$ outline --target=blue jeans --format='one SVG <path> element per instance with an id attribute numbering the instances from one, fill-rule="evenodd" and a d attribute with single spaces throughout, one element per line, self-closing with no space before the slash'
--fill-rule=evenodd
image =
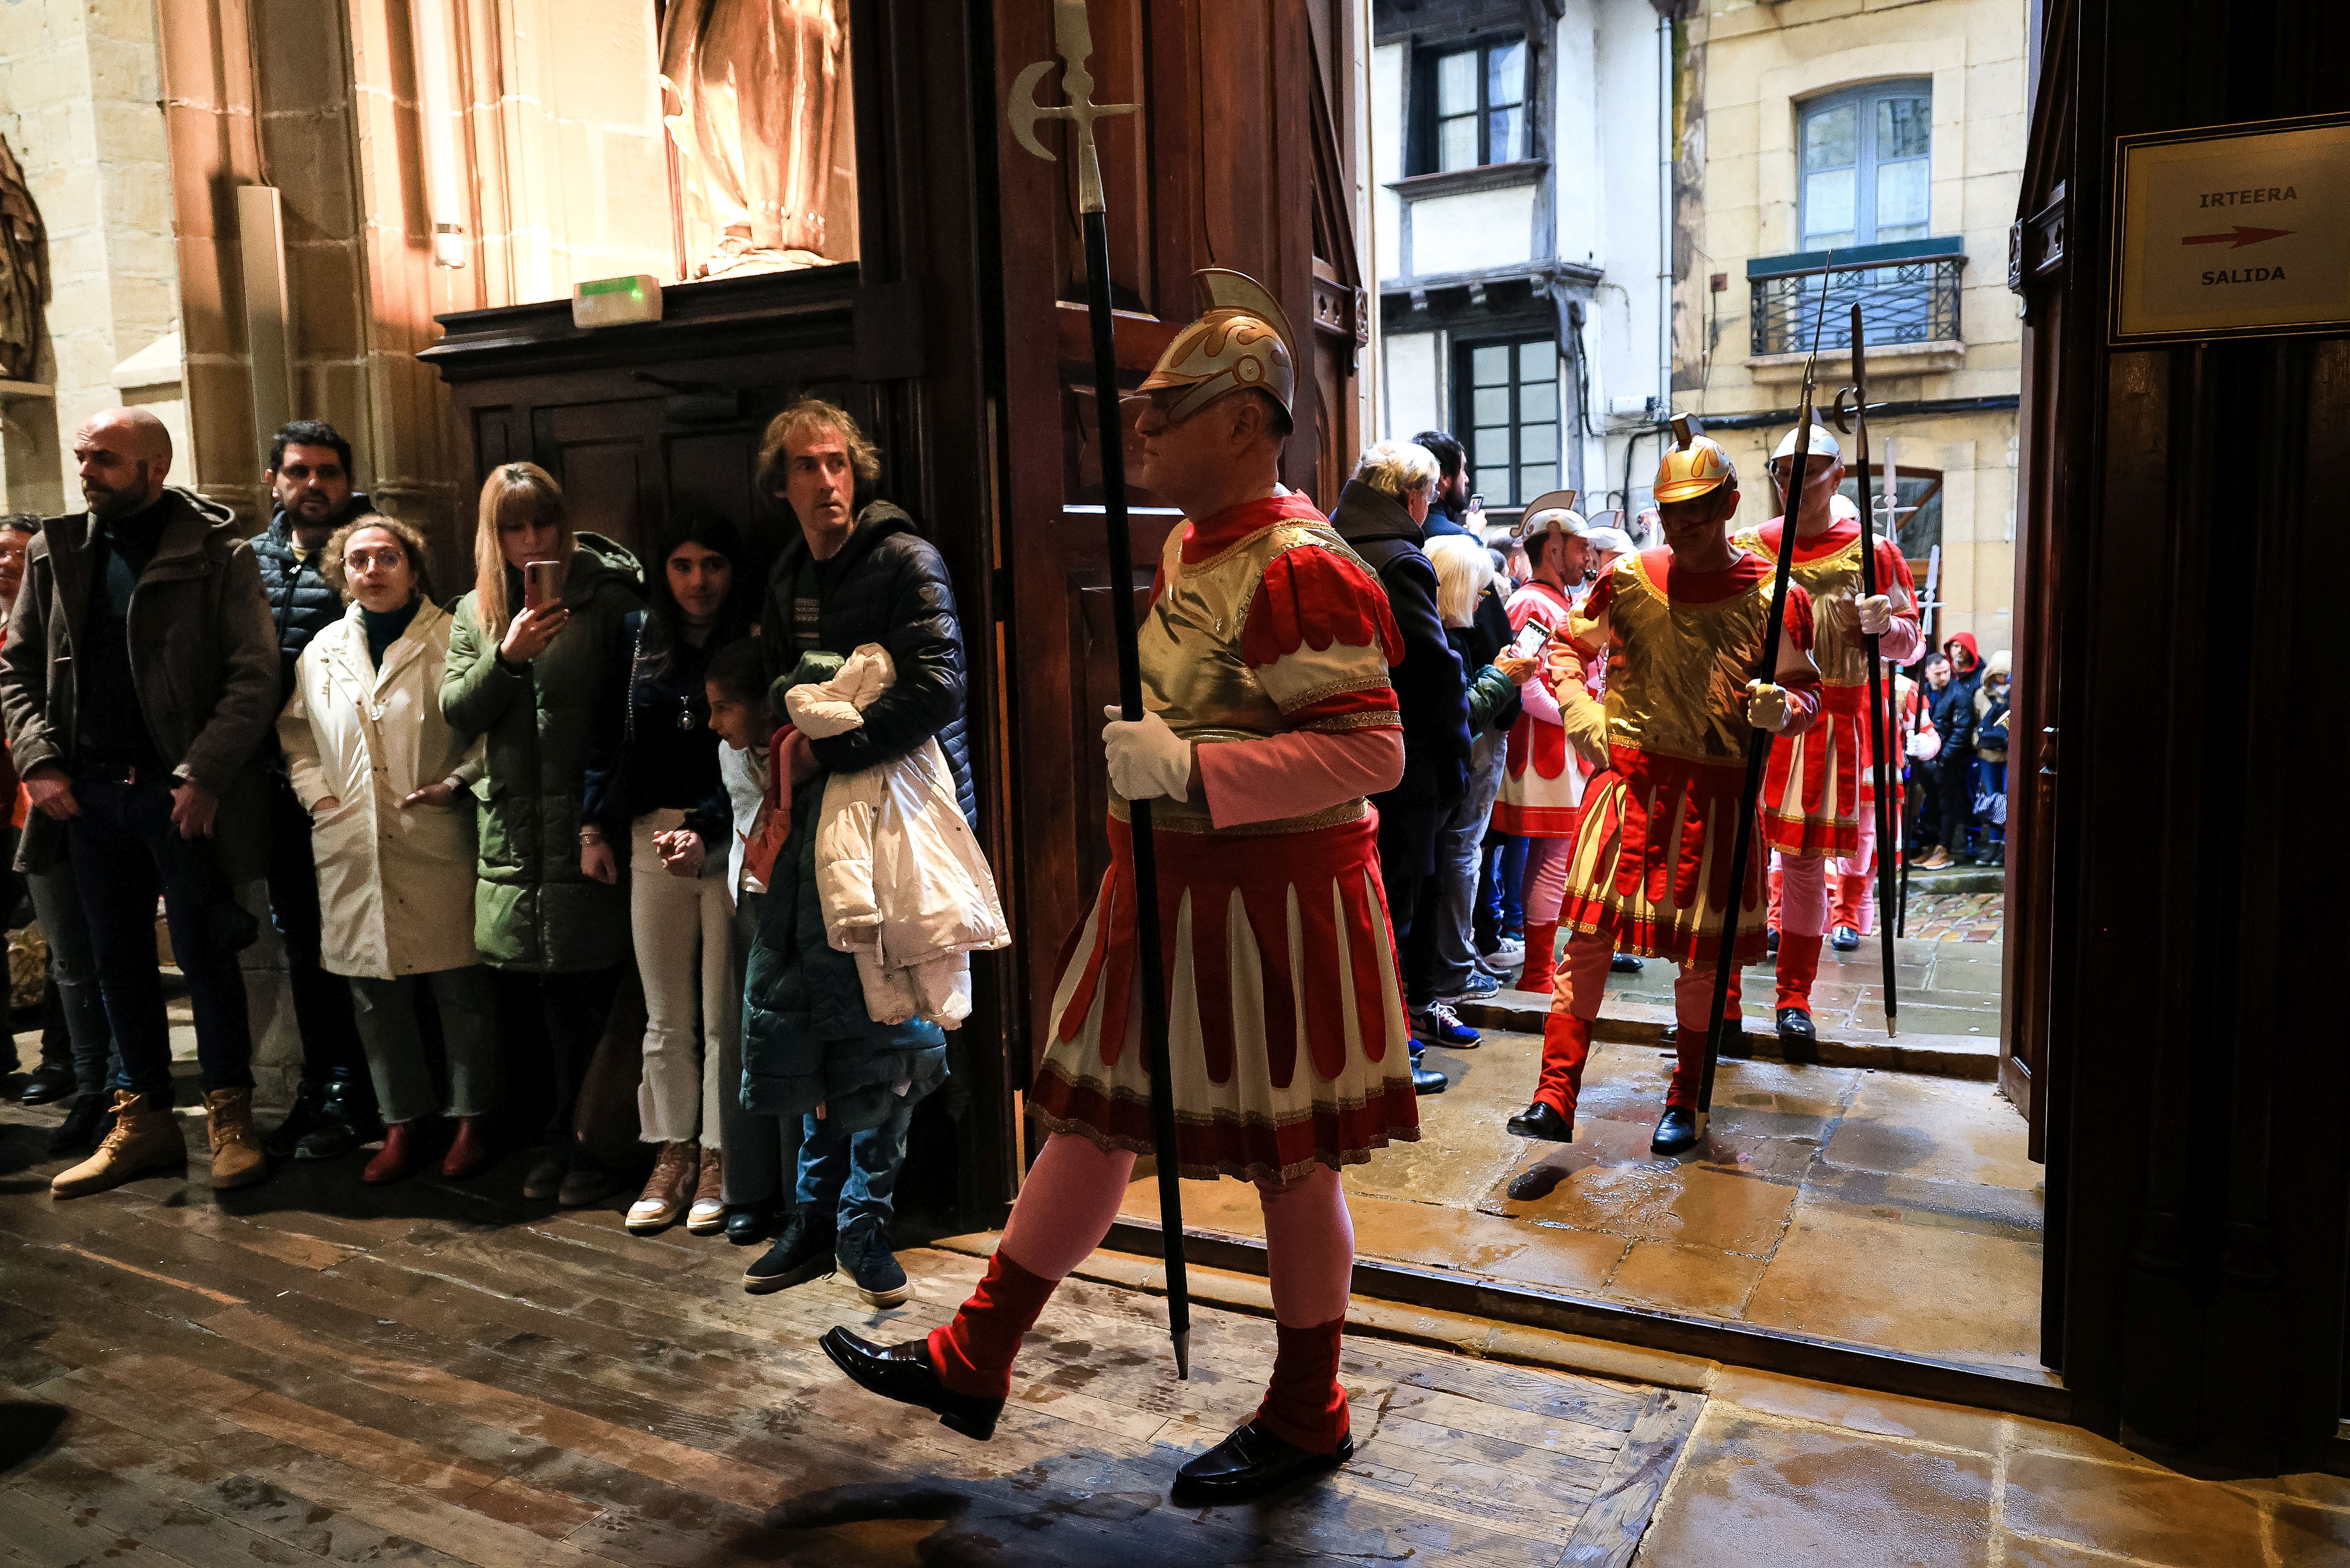
<path id="1" fill-rule="evenodd" d="M 1479 889 L 1482 851 L 1505 761 L 1505 737 L 1489 732 L 1473 742 L 1467 795 L 1440 828 L 1438 840 L 1436 876 L 1440 885 L 1435 913 L 1436 929 L 1427 937 L 1432 949 L 1432 993 L 1441 995 L 1459 992 L 1469 981 L 1476 954 L 1472 919 Z"/>
<path id="2" fill-rule="evenodd" d="M 201 1085 L 204 1093 L 253 1086 L 246 993 L 231 933 L 241 917 L 212 841 L 183 839 L 170 819 L 172 805 L 169 777 L 133 776 L 125 769 L 85 767 L 72 783 L 80 814 L 68 823 L 70 852 L 107 1016 L 120 1059 L 116 1087 L 148 1095 L 159 1107 L 172 1102 L 170 1035 L 153 933 L 153 917 L 159 892 L 164 906 L 173 954 L 188 987 L 197 1042 Z"/>
<path id="3" fill-rule="evenodd" d="M 78 1093 L 95 1095 L 105 1091 L 113 1047 L 78 888 L 70 862 L 30 873 L 26 877 L 36 916 L 49 947 L 48 982 L 56 992 L 65 1021 Z"/>
<path id="4" fill-rule="evenodd" d="M 1486 907 L 1502 931 L 1513 934 L 1521 933 L 1523 926 L 1523 888 L 1530 841 L 1522 836 L 1491 833 L 1487 836 L 1486 868 L 1481 880 L 1481 895 L 1487 899 Z"/>
<path id="5" fill-rule="evenodd" d="M 828 1120 L 811 1115 L 803 1117 L 795 1198 L 799 1204 L 835 1207 L 838 1236 L 883 1230 L 892 1216 L 894 1189 L 906 1155 L 913 1104 L 903 1100 L 889 1120 L 877 1127 L 854 1133 L 837 1133 Z"/>

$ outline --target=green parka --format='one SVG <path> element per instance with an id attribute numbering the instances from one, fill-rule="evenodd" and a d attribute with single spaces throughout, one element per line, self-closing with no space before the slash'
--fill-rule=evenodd
<path id="1" fill-rule="evenodd" d="M 609 539 L 581 532 L 567 576 L 563 603 L 570 619 L 525 670 L 510 670 L 496 658 L 497 641 L 483 631 L 471 591 L 458 600 L 439 698 L 444 717 L 461 737 L 486 736 L 486 771 L 473 787 L 481 805 L 474 941 L 485 962 L 501 969 L 536 973 L 596 971 L 622 961 L 631 943 L 626 882 L 598 883 L 581 873 L 578 835 L 581 823 L 598 815 L 584 799 L 588 759 L 597 725 L 618 726 L 630 650 L 622 621 L 641 606 L 642 572 L 634 556 Z M 624 869 L 626 846 L 614 846 Z"/>

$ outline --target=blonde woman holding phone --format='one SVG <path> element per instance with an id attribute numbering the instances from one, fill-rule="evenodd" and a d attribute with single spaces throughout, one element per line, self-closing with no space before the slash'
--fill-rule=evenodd
<path id="1" fill-rule="evenodd" d="M 617 1190 L 620 1179 L 586 1155 L 572 1126 L 577 1091 L 608 1017 L 630 945 L 629 902 L 616 851 L 599 825 L 609 815 L 587 795 L 588 754 L 616 739 L 620 715 L 607 695 L 624 683 L 630 649 L 624 622 L 641 607 L 641 572 L 634 556 L 610 541 L 573 531 L 556 480 L 536 464 L 519 462 L 496 467 L 481 490 L 475 543 L 475 587 L 457 602 L 439 702 L 452 731 L 485 741 L 485 774 L 474 789 L 482 804 L 473 939 L 484 960 L 513 987 L 526 989 L 546 1026 L 555 1098 L 545 1133 L 547 1151 L 525 1178 L 525 1195 L 579 1207 Z"/>

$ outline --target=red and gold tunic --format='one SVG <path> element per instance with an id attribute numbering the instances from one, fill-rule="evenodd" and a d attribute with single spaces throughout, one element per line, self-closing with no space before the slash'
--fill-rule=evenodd
<path id="1" fill-rule="evenodd" d="M 1774 742 L 1765 775 L 1763 820 L 1769 846 L 1783 855 L 1801 857 L 1850 857 L 1859 850 L 1859 811 L 1864 798 L 1862 776 L 1869 771 L 1870 737 L 1865 725 L 1868 657 L 1855 607 L 1864 590 L 1858 511 L 1839 498 L 1834 521 L 1823 534 L 1797 540 L 1792 575 L 1813 598 L 1822 688 L 1822 719 L 1807 732 Z M 1890 540 L 1876 541 L 1878 589 L 1893 602 L 1896 627 L 1880 639 L 1880 651 L 1898 663 L 1914 656 L 1920 646 L 1917 598 L 1906 562 Z M 1774 567 L 1785 523 L 1783 517 L 1733 537 L 1734 544 Z"/>
<path id="2" fill-rule="evenodd" d="M 1490 824 L 1496 831 L 1533 837 L 1572 837 L 1579 816 L 1586 771 L 1572 752 L 1557 719 L 1558 706 L 1540 671 L 1522 685 L 1522 711 L 1507 737 L 1506 759 Z M 1565 635 L 1574 607 L 1568 597 L 1546 583 L 1530 582 L 1513 593 L 1506 607 L 1513 634 L 1538 620 L 1556 638 Z"/>
<path id="3" fill-rule="evenodd" d="M 1657 549 L 1618 559 L 1575 613 L 1568 638 L 1553 644 L 1550 673 L 1570 738 L 1587 748 L 1606 744 L 1609 765 L 1589 782 L 1568 867 L 1560 923 L 1574 930 L 1606 936 L 1621 951 L 1710 965 L 1719 957 L 1722 919 L 1731 900 L 1729 864 L 1745 769 L 1747 684 L 1760 658 L 1773 584 L 1770 568 L 1758 556 L 1742 555 L 1725 571 L 1698 574 L 1678 566 L 1669 550 Z M 1791 584 L 1776 674 L 1790 701 L 1789 733 L 1801 732 L 1818 711 L 1818 674 L 1811 658 L 1813 618 L 1809 597 Z M 1769 856 L 1758 837 L 1748 862 L 1739 909 L 1737 951 L 1742 963 L 1762 959 L 1767 932 L 1762 873 Z M 1581 693 L 1581 670 L 1605 649 L 1609 662 L 1605 707 Z"/>
<path id="4" fill-rule="evenodd" d="M 1202 799 L 1152 801 L 1180 1164 L 1186 1177 L 1295 1179 L 1319 1163 L 1337 1168 L 1419 1132 L 1400 978 L 1377 857 L 1377 815 L 1360 795 L 1301 815 L 1221 827 Z M 1378 578 L 1302 496 L 1284 495 L 1239 506 L 1170 535 L 1139 640 L 1146 706 L 1199 746 L 1400 728 L 1388 669 L 1401 643 Z M 1077 1132 L 1103 1147 L 1150 1150 L 1150 1085 L 1133 981 L 1136 940 L 1129 812 L 1113 794 L 1108 825 L 1114 860 L 1063 965 L 1051 1012 L 1055 1033 L 1028 1101 L 1048 1130 Z"/>

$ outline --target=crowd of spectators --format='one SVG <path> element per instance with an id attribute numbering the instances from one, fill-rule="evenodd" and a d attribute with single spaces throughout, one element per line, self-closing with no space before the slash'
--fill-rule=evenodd
<path id="1" fill-rule="evenodd" d="M 227 509 L 172 483 L 171 435 L 142 409 L 101 412 L 74 436 L 85 512 L 0 519 L 0 696 L 9 825 L 0 916 L 27 898 L 47 949 L 41 1061 L 21 1089 L 25 1103 L 70 1102 L 50 1152 L 85 1157 L 50 1182 L 63 1199 L 186 1162 L 155 927 L 158 900 L 191 1011 L 213 1189 L 261 1182 L 276 1159 L 330 1159 L 381 1139 L 359 1179 L 389 1185 L 432 1166 L 461 1181 L 528 1145 L 525 1196 L 573 1207 L 603 1200 L 650 1166 L 626 1223 L 775 1242 L 743 1277 L 754 1293 L 839 1271 L 879 1307 L 907 1293 L 886 1235 L 913 1107 L 947 1076 L 947 1033 L 970 1011 L 967 952 L 1005 940 L 1000 922 L 942 921 L 875 868 L 904 857 L 891 836 L 969 846 L 972 800 L 962 738 L 964 648 L 943 560 L 894 505 L 855 503 L 879 457 L 845 410 L 804 398 L 768 426 L 758 476 L 800 526 L 771 568 L 721 516 L 677 513 L 649 558 L 572 524 L 560 483 L 532 462 L 500 464 L 480 489 L 470 560 L 452 584 L 421 533 L 356 491 L 348 441 L 319 421 L 288 423 L 269 444 L 270 525 L 249 539 Z M 277 931 L 302 1059 L 291 1111 L 265 1134 L 255 1127 L 252 1023 L 242 958 L 265 917 Z M 828 849 L 858 843 L 863 903 L 846 915 Z M 996 908 L 976 851 L 959 858 L 958 909 Z M 876 930 L 922 929 L 922 971 L 894 967 Z M 634 1116 L 590 1102 L 598 1075 L 636 1083 Z M 862 781 L 885 775 L 902 809 L 873 814 Z M 645 1151 L 634 1168 L 608 1155 L 617 1120 Z"/>

